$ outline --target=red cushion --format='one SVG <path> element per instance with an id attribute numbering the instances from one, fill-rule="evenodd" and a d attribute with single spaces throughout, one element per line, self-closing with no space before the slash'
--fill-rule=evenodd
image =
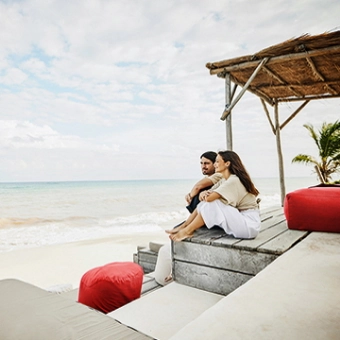
<path id="1" fill-rule="evenodd" d="M 284 211 L 289 229 L 293 229 L 311 231 L 336 232 L 340 232 L 340 187 L 312 187 L 294 191 L 286 195 L 284 203 Z"/>
<path id="2" fill-rule="evenodd" d="M 105 313 L 108 313 L 140 297 L 141 293 L 143 278 L 144 273 L 142 267 L 135 263 L 131 262 L 114 262 L 103 266 L 91 269 L 82 276 L 79 289 L 78 301 L 83 304 Z"/>

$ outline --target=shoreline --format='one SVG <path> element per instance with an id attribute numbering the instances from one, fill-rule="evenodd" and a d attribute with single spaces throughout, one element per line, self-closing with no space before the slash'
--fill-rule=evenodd
<path id="1" fill-rule="evenodd" d="M 155 232 L 145 232 L 135 233 L 131 235 L 125 234 L 119 234 L 107 237 L 67 243 L 15 250 L 8 252 L 0 253 L 0 280 L 10 278 L 14 278 L 34 285 L 44 289 L 58 285 L 72 285 L 73 289 L 78 288 L 82 275 L 91 269 L 112 262 L 133 261 L 133 255 L 137 250 L 137 246 L 148 246 L 150 241 L 162 243 L 166 243 L 169 239 L 162 226 L 162 230 Z"/>

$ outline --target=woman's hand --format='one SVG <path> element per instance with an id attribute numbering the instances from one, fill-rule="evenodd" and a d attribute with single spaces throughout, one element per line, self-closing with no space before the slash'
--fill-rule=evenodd
<path id="1" fill-rule="evenodd" d="M 188 204 L 190 204 L 192 200 L 192 197 L 190 193 L 189 193 L 185 196 L 185 200 L 186 200 Z"/>
<path id="2" fill-rule="evenodd" d="M 202 201 L 206 201 L 208 196 L 212 193 L 211 192 L 210 190 L 205 190 L 207 191 L 202 191 L 199 196 L 199 200 Z"/>
<path id="3" fill-rule="evenodd" d="M 220 198 L 221 196 L 220 194 L 212 190 L 202 191 L 199 197 L 200 201 L 212 202 L 213 201 Z"/>

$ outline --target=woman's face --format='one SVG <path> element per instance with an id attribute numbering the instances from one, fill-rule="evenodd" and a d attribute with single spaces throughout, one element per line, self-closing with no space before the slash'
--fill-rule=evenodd
<path id="1" fill-rule="evenodd" d="M 224 161 L 222 157 L 218 154 L 215 161 L 214 165 L 215 167 L 215 171 L 218 172 L 223 172 L 226 168 L 225 162 Z"/>

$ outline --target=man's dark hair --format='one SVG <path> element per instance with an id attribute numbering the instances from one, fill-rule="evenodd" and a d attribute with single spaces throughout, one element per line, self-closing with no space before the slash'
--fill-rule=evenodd
<path id="1" fill-rule="evenodd" d="M 203 157 L 208 159 L 212 161 L 214 163 L 216 159 L 217 153 L 212 151 L 208 151 L 204 153 L 199 157 L 201 158 Z"/>

